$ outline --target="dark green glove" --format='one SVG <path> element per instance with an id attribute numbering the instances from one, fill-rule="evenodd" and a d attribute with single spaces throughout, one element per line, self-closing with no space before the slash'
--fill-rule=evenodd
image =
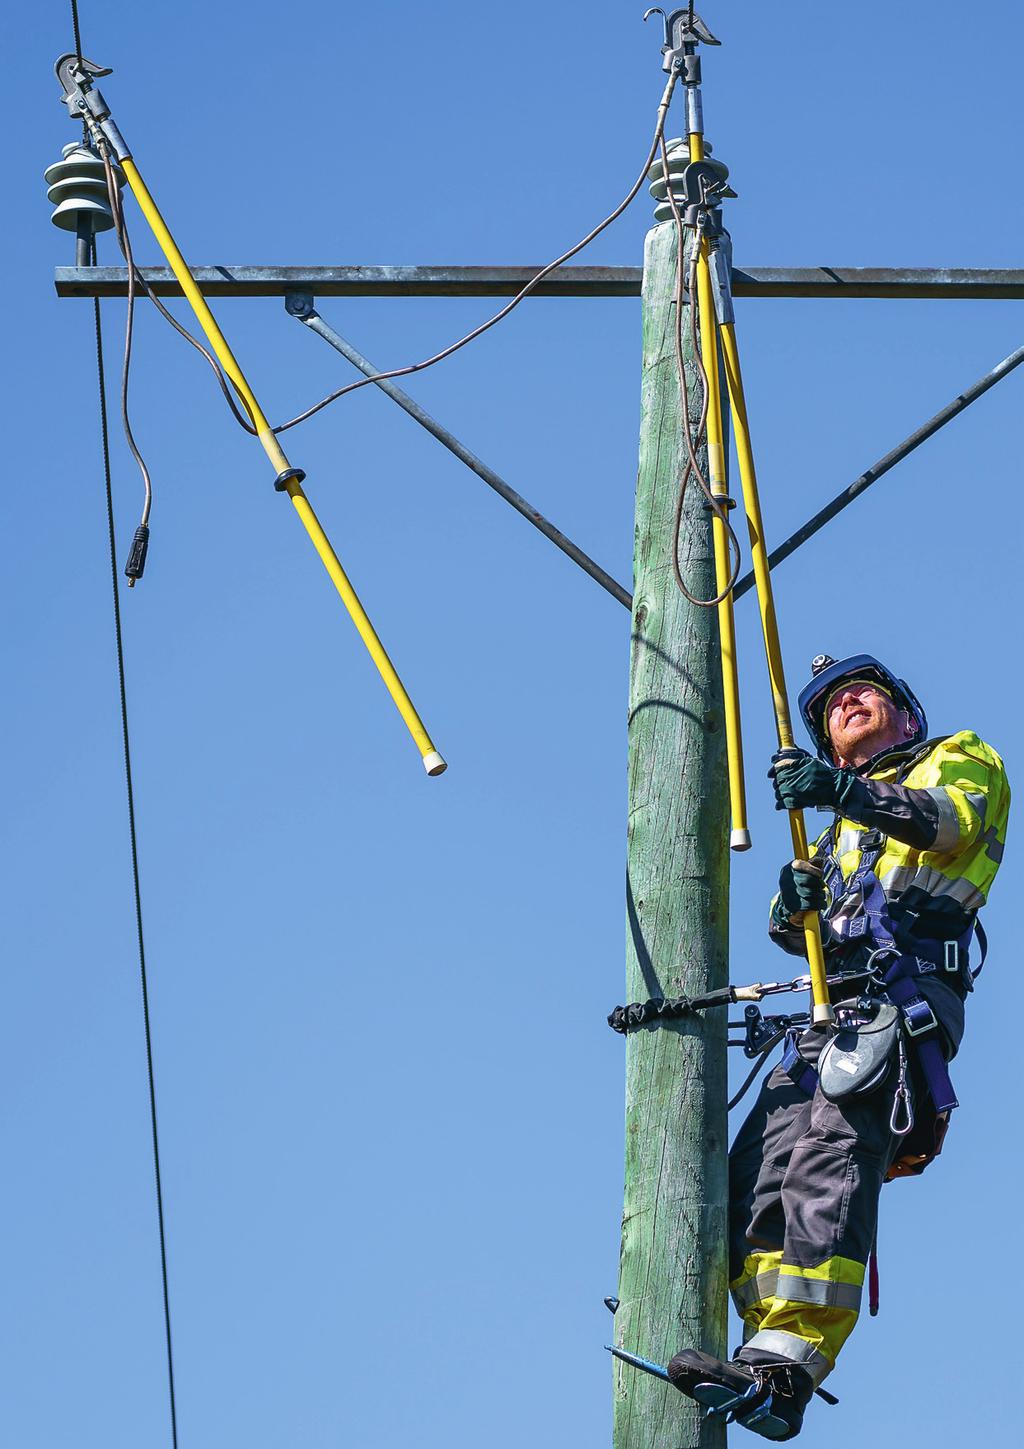
<path id="1" fill-rule="evenodd" d="M 792 810 L 818 806 L 840 810 L 851 791 L 858 783 L 858 777 L 854 771 L 832 767 L 803 750 L 794 748 L 777 752 L 772 758 L 772 766 L 768 773 L 773 782 L 777 810 Z"/>
<path id="2" fill-rule="evenodd" d="M 780 874 L 779 893 L 775 906 L 774 914 L 777 924 L 789 925 L 792 917 L 808 911 L 822 911 L 827 904 L 821 868 L 806 861 L 793 861 L 785 866 Z"/>

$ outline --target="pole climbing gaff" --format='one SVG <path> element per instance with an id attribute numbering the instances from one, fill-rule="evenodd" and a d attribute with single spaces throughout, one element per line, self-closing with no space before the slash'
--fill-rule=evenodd
<path id="1" fill-rule="evenodd" d="M 779 749 L 793 749 L 794 741 L 751 440 L 742 380 L 731 293 L 731 252 L 729 239 L 720 222 L 720 199 L 733 193 L 725 185 L 722 168 L 707 160 L 704 136 L 698 43 L 718 44 L 701 19 L 688 6 L 665 17 L 664 69 L 678 72 L 686 90 L 689 162 L 682 174 L 683 222 L 694 228 L 701 245 L 695 257 L 698 279 L 707 272 L 707 286 L 700 289 L 697 301 L 703 316 L 702 337 L 713 329 L 706 304 L 710 292 L 723 357 L 768 668 Z M 834 1019 L 826 977 L 819 916 L 809 911 L 802 919 L 811 983 L 814 1024 L 828 1024 Z M 807 860 L 808 846 L 803 812 L 788 812 L 794 857 Z M 711 352 L 709 342 L 704 366 L 717 377 L 718 351 Z M 723 668 L 734 669 L 734 660 L 726 660 L 723 635 Z M 667 177 L 670 199 L 674 188 L 671 177 Z"/>
<path id="2" fill-rule="evenodd" d="M 422 757 L 428 776 L 440 775 L 448 767 L 432 741 L 301 486 L 306 473 L 290 464 L 146 185 L 104 99 L 93 83 L 95 78 L 112 72 L 68 53 L 57 60 L 55 69 L 62 88 L 62 99 L 73 119 L 84 122 L 99 152 L 112 154 L 122 171 L 155 238 L 220 363 L 246 409 L 261 444 L 276 472 L 274 489 L 287 494 L 383 680 Z"/>

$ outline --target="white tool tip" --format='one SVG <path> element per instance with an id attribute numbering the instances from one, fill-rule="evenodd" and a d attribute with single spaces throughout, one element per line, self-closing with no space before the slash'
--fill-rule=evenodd
<path id="1" fill-rule="evenodd" d="M 437 776 L 445 772 L 447 768 L 447 763 L 441 754 L 434 749 L 423 756 L 423 762 L 425 770 L 429 776 Z"/>
<path id="2" fill-rule="evenodd" d="M 750 849 L 752 844 L 749 830 L 745 829 L 732 829 L 730 837 L 730 848 L 734 851 L 740 852 Z"/>
<path id="3" fill-rule="evenodd" d="M 834 1022 L 834 1014 L 831 1004 L 815 1004 L 813 1008 L 812 1019 L 814 1025 L 827 1025 Z"/>

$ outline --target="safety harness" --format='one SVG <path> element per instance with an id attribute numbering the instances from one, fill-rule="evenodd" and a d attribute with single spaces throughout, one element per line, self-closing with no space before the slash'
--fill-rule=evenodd
<path id="1" fill-rule="evenodd" d="M 941 1026 L 933 1008 L 920 991 L 920 980 L 931 975 L 966 996 L 984 964 L 987 945 L 981 924 L 973 920 L 958 938 L 942 941 L 911 939 L 903 922 L 894 928 L 885 894 L 874 867 L 885 849 L 887 837 L 874 829 L 860 836 L 861 860 L 852 875 L 844 879 L 838 857 L 837 842 L 839 823 L 837 819 L 827 832 L 820 852 L 823 882 L 835 908 L 842 905 L 842 913 L 829 922 L 832 941 L 852 954 L 857 948 L 867 953 L 863 964 L 867 983 L 861 1003 L 886 999 L 898 1009 L 901 1018 L 900 1071 L 891 1123 L 896 1134 L 904 1137 L 915 1124 L 907 1080 L 905 1041 L 914 1053 L 930 1098 L 935 1118 L 944 1125 L 958 1103 L 943 1050 Z M 797 1087 L 812 1096 L 818 1083 L 817 1070 L 800 1056 L 797 1045 L 801 1032 L 792 1029 L 787 1035 L 782 1065 Z M 976 929 L 982 948 L 981 964 L 972 972 L 969 963 L 969 947 Z M 937 1153 L 914 1155 L 919 1172 Z M 860 911 L 847 911 L 852 897 L 860 896 Z M 896 936 L 912 941 L 912 949 L 902 949 Z"/>

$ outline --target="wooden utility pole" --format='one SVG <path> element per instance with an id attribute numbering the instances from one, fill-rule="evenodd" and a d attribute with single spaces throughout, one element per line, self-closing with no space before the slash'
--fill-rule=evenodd
<path id="1" fill-rule="evenodd" d="M 643 364 L 640 454 L 636 507 L 629 738 L 627 1001 L 704 992 L 727 982 L 728 896 L 728 799 L 716 610 L 690 605 L 675 584 L 671 562 L 673 514 L 685 449 L 674 347 L 676 239 L 673 223 L 662 223 L 647 235 L 643 279 Z M 658 1024 L 627 1036 L 625 1192 L 615 1344 L 664 1364 L 681 1347 L 699 1347 L 720 1355 L 726 1348 L 727 1059 L 725 1015 L 719 1010 L 704 1017 Z M 614 1449 L 723 1449 L 726 1431 L 720 1421 L 705 1421 L 698 1406 L 667 1384 L 614 1360 Z M 693 592 L 705 597 L 715 593 L 710 516 L 698 486 L 690 485 L 684 514 L 679 561 Z M 688 329 L 684 328 L 692 417 L 698 414 L 697 382 Z"/>

